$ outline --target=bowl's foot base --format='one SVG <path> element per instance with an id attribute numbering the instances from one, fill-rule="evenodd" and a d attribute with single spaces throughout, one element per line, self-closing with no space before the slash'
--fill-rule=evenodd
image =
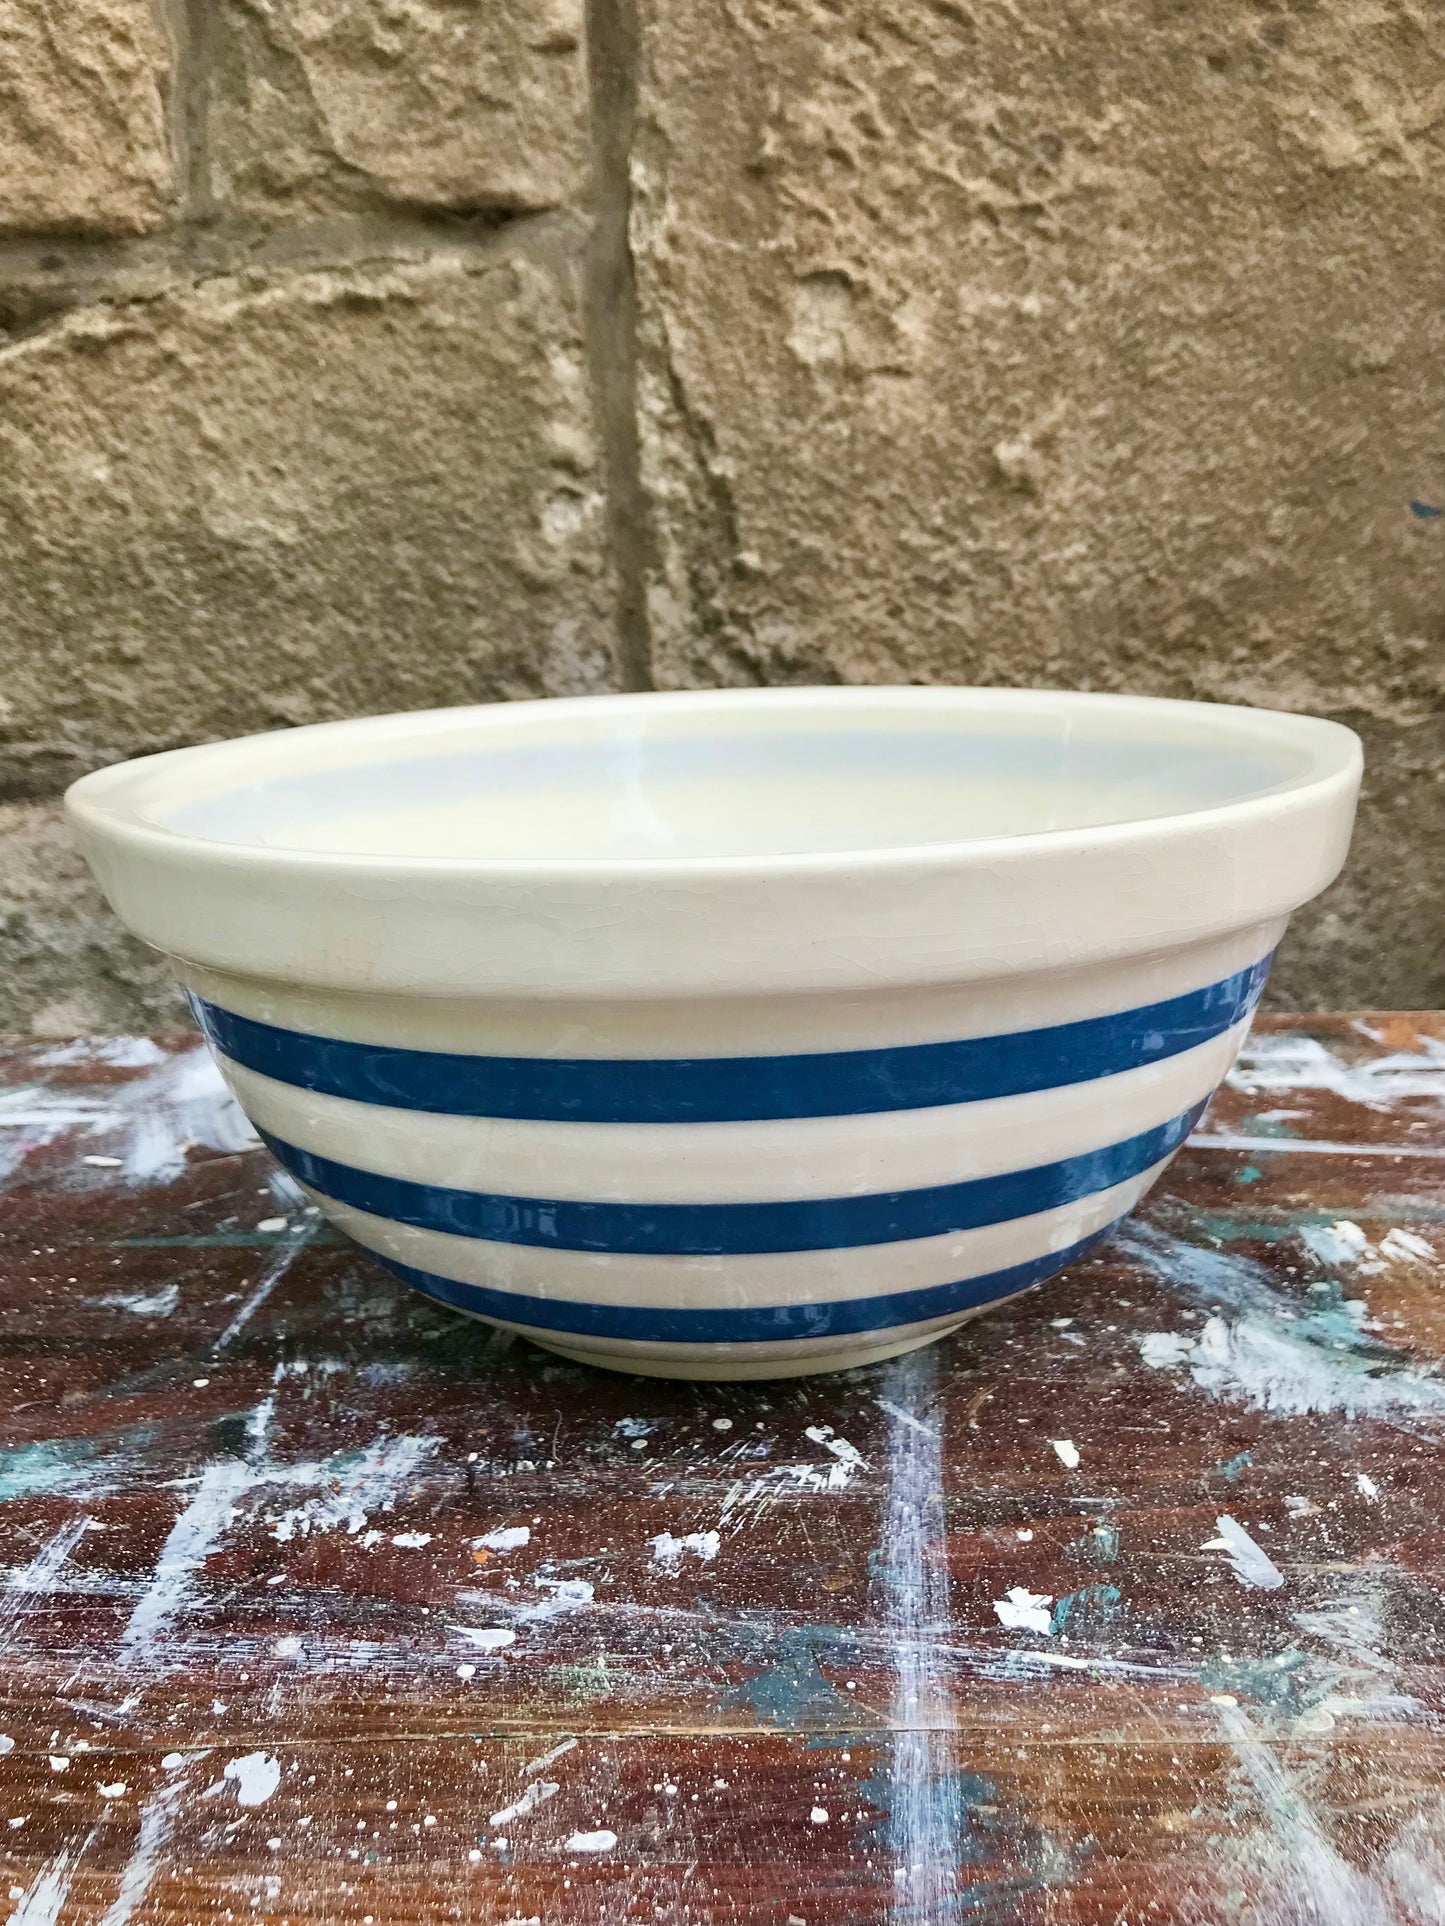
<path id="1" fill-rule="evenodd" d="M 527 1333 L 530 1340 L 545 1349 L 577 1363 L 628 1375 L 698 1381 L 733 1381 L 779 1379 L 838 1372 L 877 1363 L 936 1342 L 977 1313 L 971 1312 L 940 1329 L 885 1342 L 859 1341 L 801 1355 L 761 1358 L 713 1353 L 704 1358 L 688 1359 L 643 1353 L 624 1357 L 615 1352 L 569 1345 Z"/>

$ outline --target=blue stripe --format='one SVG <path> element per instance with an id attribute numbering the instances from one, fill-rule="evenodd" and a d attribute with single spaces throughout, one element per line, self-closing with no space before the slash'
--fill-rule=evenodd
<path id="1" fill-rule="evenodd" d="M 398 1278 L 447 1306 L 507 1324 L 577 1335 L 656 1343 L 742 1343 L 834 1337 L 884 1331 L 994 1302 L 1041 1282 L 1075 1262 L 1118 1226 L 1114 1223 L 1067 1248 L 1000 1271 L 932 1287 L 858 1299 L 732 1309 L 695 1309 L 606 1305 L 536 1297 L 459 1282 L 369 1252 Z"/>
<path id="2" fill-rule="evenodd" d="M 559 1059 L 469 1055 L 332 1039 L 264 1024 L 193 997 L 192 1006 L 209 1040 L 221 1054 L 252 1071 L 321 1094 L 420 1111 L 460 1116 L 619 1123 L 716 1122 L 859 1114 L 930 1107 L 1028 1093 L 1105 1077 L 1174 1056 L 1223 1033 L 1254 1009 L 1273 959 L 1269 957 L 1210 986 L 1130 1011 L 1004 1035 L 879 1049 L 744 1057 L 628 1059 Z"/>
<path id="3" fill-rule="evenodd" d="M 269 1149 L 294 1177 L 332 1200 L 422 1230 L 523 1246 L 630 1255 L 729 1255 L 853 1248 L 906 1241 L 991 1225 L 1071 1203 L 1137 1175 L 1180 1146 L 1204 1107 L 1206 1099 L 1162 1125 L 1107 1147 L 1044 1165 L 956 1183 L 881 1194 L 781 1201 L 695 1204 L 648 1204 L 521 1197 L 447 1188 L 360 1170 L 263 1134 Z"/>

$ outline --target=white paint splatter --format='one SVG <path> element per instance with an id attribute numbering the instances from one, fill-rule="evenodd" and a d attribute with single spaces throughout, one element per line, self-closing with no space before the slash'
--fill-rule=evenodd
<path id="1" fill-rule="evenodd" d="M 60 1526 L 26 1565 L 12 1571 L 5 1588 L 0 1594 L 0 1653 L 11 1643 L 23 1619 L 38 1599 L 50 1595 L 61 1571 L 94 1520 L 83 1513 Z M 0 1751 L 8 1751 L 10 1746 L 0 1746 Z"/>
<path id="2" fill-rule="evenodd" d="M 121 1309 L 140 1316 L 163 1317 L 170 1315 L 179 1304 L 179 1286 L 174 1282 L 153 1292 L 115 1293 L 107 1294 L 93 1301 L 103 1307 Z"/>
<path id="3" fill-rule="evenodd" d="M 829 1822 L 830 1814 L 827 1808 L 815 1805 L 810 1812 L 810 1823 L 817 1825 L 823 1825 Z"/>
<path id="4" fill-rule="evenodd" d="M 1053 1450 L 1064 1467 L 1068 1469 L 1076 1469 L 1080 1462 L 1079 1450 L 1071 1439 L 1056 1439 L 1050 1441 Z"/>
<path id="5" fill-rule="evenodd" d="M 501 1555 L 526 1546 L 530 1542 L 531 1532 L 529 1526 L 517 1526 L 500 1528 L 472 1540 L 473 1548 L 485 1549 Z"/>
<path id="6" fill-rule="evenodd" d="M 93 1832 L 76 1848 L 63 1850 L 55 1855 L 38 1874 L 9 1917 L 9 1926 L 55 1926 L 65 1902 L 79 1861 L 94 1837 Z"/>
<path id="7" fill-rule="evenodd" d="M 222 1778 L 205 1789 L 201 1797 L 211 1797 L 223 1791 L 229 1783 L 234 1783 L 237 1790 L 237 1803 L 248 1808 L 266 1803 L 279 1787 L 282 1769 L 279 1760 L 260 1750 L 231 1759 L 222 1769 Z"/>
<path id="8" fill-rule="evenodd" d="M 333 1484 L 335 1488 L 286 1511 L 275 1523 L 270 1535 L 279 1542 L 344 1528 L 349 1534 L 359 1533 L 367 1525 L 369 1512 L 392 1502 L 404 1482 L 437 1447 L 437 1438 L 413 1435 L 379 1439 L 356 1454 L 339 1454 L 333 1458 L 267 1474 L 266 1481 L 294 1484 Z"/>
<path id="9" fill-rule="evenodd" d="M 523 1777 L 530 1777 L 543 1770 L 577 1747 L 579 1740 L 575 1737 L 568 1737 L 539 1757 L 526 1763 L 522 1769 Z"/>
<path id="10" fill-rule="evenodd" d="M 1377 1501 L 1379 1493 L 1377 1483 L 1366 1473 L 1361 1472 L 1356 1474 L 1355 1480 L 1356 1486 L 1361 1495 L 1369 1502 Z"/>
<path id="11" fill-rule="evenodd" d="M 886 1413 L 900 1423 L 919 1430 L 930 1436 L 936 1436 L 937 1432 L 894 1402 L 884 1397 L 875 1398 L 875 1403 Z"/>
<path id="12" fill-rule="evenodd" d="M 126 1926 L 149 1892 L 159 1858 L 174 1824 L 176 1808 L 188 1782 L 186 1773 L 168 1780 L 143 1806 L 136 1840 L 122 1873 L 116 1897 L 99 1922 L 99 1926 Z"/>
<path id="13" fill-rule="evenodd" d="M 212 1357 L 219 1357 L 227 1350 L 284 1278 L 297 1257 L 315 1237 L 319 1228 L 319 1220 L 309 1220 L 296 1229 L 287 1239 L 276 1247 L 256 1283 L 212 1346 Z"/>
<path id="14" fill-rule="evenodd" d="M 1367 1307 L 1358 1299 L 1336 1301 L 1317 1293 L 1304 1306 L 1281 1290 L 1269 1269 L 1254 1260 L 1199 1247 L 1137 1220 L 1116 1236 L 1113 1249 L 1143 1266 L 1163 1284 L 1212 1308 L 1198 1335 L 1155 1332 L 1139 1345 L 1145 1362 L 1158 1368 L 1187 1367 L 1195 1384 L 1213 1396 L 1284 1415 L 1338 1412 L 1415 1428 L 1425 1420 L 1445 1417 L 1445 1379 L 1405 1358 L 1364 1328 Z"/>
<path id="15" fill-rule="evenodd" d="M 1010 1589 L 1005 1598 L 993 1601 L 993 1609 L 1002 1625 L 1009 1629 L 1026 1630 L 1048 1635 L 1052 1626 L 1052 1595 L 1035 1594 L 1024 1587 L 1017 1586 Z"/>
<path id="16" fill-rule="evenodd" d="M 1445 1160 L 1445 1147 L 1420 1144 L 1389 1144 L 1294 1138 L 1260 1137 L 1228 1132 L 1200 1131 L 1189 1139 L 1191 1148 L 1214 1148 L 1245 1151 L 1255 1154 L 1306 1154 L 1348 1158 L 1385 1156 L 1394 1161 L 1415 1159 L 1429 1161 Z"/>
<path id="17" fill-rule="evenodd" d="M 1399 1227 L 1393 1227 L 1382 1240 L 1379 1246 L 1380 1253 L 1390 1262 L 1420 1263 L 1433 1258 L 1436 1254 L 1433 1247 L 1425 1238 Z"/>
<path id="18" fill-rule="evenodd" d="M 514 1631 L 504 1628 L 477 1628 L 453 1625 L 451 1629 L 469 1644 L 479 1649 L 487 1651 L 499 1651 L 515 1643 L 517 1635 Z"/>
<path id="19" fill-rule="evenodd" d="M 1345 1063 L 1316 1038 L 1289 1033 L 1256 1035 L 1247 1040 L 1226 1082 L 1250 1095 L 1308 1089 L 1324 1090 L 1377 1111 L 1386 1111 L 1403 1098 L 1445 1100 L 1445 1041 L 1421 1036 L 1419 1049 L 1372 1057 L 1355 1064 Z"/>
<path id="20" fill-rule="evenodd" d="M 1236 1322 L 1213 1316 L 1206 1321 L 1185 1360 L 1196 1385 L 1215 1396 L 1244 1402 L 1258 1409 L 1286 1415 L 1333 1412 L 1402 1422 L 1410 1418 L 1445 1415 L 1445 1384 L 1427 1371 L 1409 1365 L 1379 1376 L 1380 1361 L 1374 1357 L 1353 1358 L 1344 1343 L 1338 1351 L 1287 1325 L 1279 1326 L 1247 1315 Z"/>
<path id="21" fill-rule="evenodd" d="M 653 1563 L 669 1576 L 679 1575 L 685 1554 L 691 1554 L 703 1563 L 709 1563 L 716 1559 L 720 1546 L 720 1536 L 717 1531 L 691 1532 L 679 1537 L 667 1532 L 657 1534 L 651 1540 Z"/>
<path id="22" fill-rule="evenodd" d="M 35 1058 L 37 1065 L 44 1068 L 95 1066 L 111 1068 L 148 1068 L 165 1062 L 166 1054 L 153 1038 L 142 1036 L 115 1036 L 111 1037 L 84 1037 L 47 1048 Z"/>
<path id="23" fill-rule="evenodd" d="M 202 1044 L 157 1067 L 151 1076 L 122 1089 L 127 1097 L 128 1141 L 122 1152 L 124 1178 L 134 1185 L 172 1182 L 186 1167 L 188 1153 L 193 1146 L 231 1154 L 254 1148 L 258 1140 L 250 1124 L 227 1089 L 207 1049 Z"/>
<path id="24" fill-rule="evenodd" d="M 15 1087 L 0 1097 L 0 1177 L 17 1168 L 31 1152 L 75 1132 L 86 1149 L 79 1154 L 114 1154 L 122 1181 L 133 1185 L 170 1183 L 183 1172 L 193 1146 L 227 1154 L 253 1148 L 258 1140 L 222 1080 L 204 1044 L 198 1044 L 175 1055 L 141 1055 L 137 1046 L 124 1067 L 149 1068 L 149 1073 L 121 1083 L 88 1087 L 38 1085 Z"/>
<path id="25" fill-rule="evenodd" d="M 950 1776 L 955 1707 L 942 1650 L 951 1629 L 948 1570 L 935 1548 L 943 1533 L 943 1445 L 937 1408 L 939 1356 L 932 1346 L 902 1356 L 887 1367 L 885 1386 L 889 1406 L 888 1483 L 883 1510 L 880 1569 L 885 1628 L 895 1652 L 889 1841 L 896 1869 L 889 1917 L 901 1923 L 937 1918 L 956 1898 L 960 1830 Z"/>
<path id="26" fill-rule="evenodd" d="M 1371 1574 L 1360 1591 L 1352 1591 L 1319 1609 L 1290 1614 L 1304 1636 L 1326 1646 L 1345 1666 L 1345 1674 L 1356 1685 L 1363 1680 L 1395 1677 L 1395 1663 L 1378 1649 L 1386 1642 L 1381 1611 L 1381 1582 L 1378 1574 Z"/>
<path id="27" fill-rule="evenodd" d="M 120 1639 L 123 1655 L 148 1654 L 187 1604 L 194 1576 L 223 1536 L 241 1498 L 255 1482 L 256 1468 L 244 1459 L 226 1459 L 208 1466 L 201 1474 L 196 1491 L 172 1527 L 161 1550 L 150 1581 L 134 1607 Z"/>
<path id="28" fill-rule="evenodd" d="M 1410 1921 L 1412 1926 L 1440 1926 L 1445 1920 L 1445 1798 L 1436 1795 L 1408 1817 L 1398 1831 L 1389 1851 L 1378 1864 L 1377 1876 L 1398 1910 L 1392 1917 Z"/>
<path id="29" fill-rule="evenodd" d="M 488 1824 L 495 1829 L 509 1825 L 516 1820 L 527 1816 L 561 1790 L 558 1782 L 537 1779 L 528 1785 L 520 1796 L 514 1803 L 491 1814 Z"/>
<path id="30" fill-rule="evenodd" d="M 1142 1335 L 1138 1340 L 1141 1355 L 1145 1363 L 1156 1368 L 1168 1368 L 1186 1361 L 1192 1356 L 1195 1348 L 1195 1338 L 1187 1333 L 1154 1332 Z"/>
<path id="31" fill-rule="evenodd" d="M 432 1542 L 432 1534 L 416 1531 L 408 1531 L 393 1535 L 391 1542 L 393 1546 L 406 1549 L 421 1549 Z"/>
<path id="32" fill-rule="evenodd" d="M 546 1594 L 542 1600 L 515 1608 L 514 1615 L 518 1622 L 528 1624 L 551 1620 L 586 1608 L 594 1602 L 595 1588 L 591 1581 L 578 1578 L 558 1578 L 551 1576 L 545 1567 L 531 1578 L 532 1587 Z"/>
<path id="33" fill-rule="evenodd" d="M 833 1426 L 806 1426 L 804 1435 L 814 1442 L 823 1446 L 837 1461 L 819 1487 L 837 1491 L 846 1488 L 854 1473 L 867 1468 L 867 1462 L 850 1442 L 834 1433 Z M 811 1467 L 794 1467 L 794 1471 L 810 1471 Z M 802 1482 L 813 1482 L 805 1478 Z"/>
<path id="34" fill-rule="evenodd" d="M 1253 1589 L 1276 1590 L 1284 1584 L 1284 1576 L 1265 1552 L 1238 1521 L 1228 1514 L 1222 1514 L 1215 1519 L 1218 1538 L 1208 1541 L 1203 1548 L 1227 1550 L 1235 1576 L 1241 1584 Z"/>
<path id="35" fill-rule="evenodd" d="M 1345 1265 L 1357 1263 L 1369 1253 L 1371 1247 L 1366 1232 L 1356 1223 L 1346 1218 L 1325 1225 L 1303 1226 L 1299 1233 L 1302 1241 L 1325 1265 Z"/>
<path id="36" fill-rule="evenodd" d="M 617 1834 L 607 1828 L 586 1832 L 581 1831 L 573 1832 L 564 1843 L 564 1850 L 577 1853 L 598 1854 L 610 1851 L 617 1845 Z"/>
<path id="37" fill-rule="evenodd" d="M 1238 1708 L 1224 1708 L 1219 1713 L 1220 1725 L 1258 1797 L 1283 1864 L 1277 1868 L 1278 1893 L 1266 1895 L 1258 1918 L 1286 1921 L 1319 1920 L 1333 1926 L 1400 1926 L 1399 1916 L 1369 1874 L 1357 1871 L 1338 1853 L 1308 1803 L 1299 1780 L 1257 1734 L 1247 1715 Z"/>
<path id="38" fill-rule="evenodd" d="M 275 1408 L 274 1392 L 251 1411 L 247 1427 L 248 1454 L 243 1458 L 226 1458 L 208 1465 L 200 1474 L 193 1496 L 174 1524 L 162 1548 L 150 1582 L 133 1609 L 120 1641 L 124 1655 L 154 1657 L 158 1644 L 187 1604 L 196 1573 L 224 1536 L 246 1494 L 267 1485 L 331 1487 L 324 1494 L 288 1511 L 276 1524 L 271 1535 L 283 1542 L 299 1534 L 344 1527 L 355 1533 L 365 1524 L 368 1508 L 392 1501 L 399 1486 L 437 1445 L 437 1439 L 411 1436 L 376 1441 L 361 1452 L 281 1467 L 268 1463 L 262 1456 Z"/>

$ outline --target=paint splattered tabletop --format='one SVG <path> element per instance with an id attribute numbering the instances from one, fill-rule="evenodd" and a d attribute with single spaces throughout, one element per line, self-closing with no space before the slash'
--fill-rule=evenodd
<path id="1" fill-rule="evenodd" d="M 159 1922 L 748 1922 L 750 1926 L 956 1920 L 1364 1926 L 1445 1918 L 1445 1017 L 1263 1020 L 1234 1078 L 1137 1220 L 1088 1262 L 930 1351 L 838 1379 L 698 1388 L 591 1374 L 431 1307 L 325 1232 L 255 1144 L 190 1039 L 28 1046 L 0 1055 L 0 1564 L 0 1881 L 22 1926 Z"/>

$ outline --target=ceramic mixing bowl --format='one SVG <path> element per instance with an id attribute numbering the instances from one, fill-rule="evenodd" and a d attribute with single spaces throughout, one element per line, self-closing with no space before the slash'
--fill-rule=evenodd
<path id="1" fill-rule="evenodd" d="M 88 776 L 69 791 L 69 816 L 102 887 L 129 928 L 172 957 L 228 1082 L 272 1151 L 333 1223 L 419 1291 L 571 1357 L 630 1371 L 700 1378 L 779 1376 L 855 1365 L 919 1346 L 1073 1262 L 1133 1208 L 1186 1137 L 1240 1046 L 1289 913 L 1332 880 L 1346 852 L 1361 767 L 1349 730 L 1296 715 L 1110 696 L 961 689 L 850 688 L 729 691 L 530 702 L 330 724 L 162 754 Z"/>

